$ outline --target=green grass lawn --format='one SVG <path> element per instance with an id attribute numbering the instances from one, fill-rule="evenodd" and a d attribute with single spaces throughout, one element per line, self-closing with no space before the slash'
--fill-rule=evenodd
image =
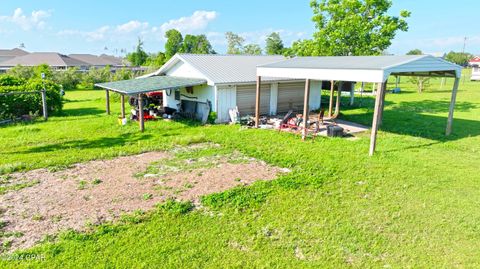
<path id="1" fill-rule="evenodd" d="M 113 116 L 105 116 L 103 91 L 83 90 L 67 92 L 63 114 L 51 117 L 48 122 L 38 121 L 34 123 L 0 127 L 0 174 L 44 167 L 60 169 L 74 163 L 95 159 L 102 159 L 154 150 L 166 150 L 178 145 L 210 141 L 278 166 L 291 168 L 292 172 L 271 182 L 264 182 L 205 197 L 201 209 L 190 210 L 189 204 L 169 203 L 141 216 L 132 216 L 129 221 L 101 226 L 86 234 L 65 233 L 54 243 L 45 243 L 22 253 L 43 255 L 44 260 L 22 261 L 0 260 L 0 267 L 114 268 L 119 267 L 147 268 L 238 267 L 332 267 L 416 267 L 480 267 L 480 173 L 480 83 L 462 82 L 458 95 L 453 135 L 444 137 L 452 81 L 439 90 L 439 80 L 433 80 L 431 89 L 419 95 L 409 84 L 402 83 L 402 94 L 387 94 L 383 124 L 378 137 L 377 155 L 368 158 L 369 133 L 356 140 L 324 138 L 303 142 L 297 136 L 265 130 L 242 130 L 237 126 L 200 126 L 160 121 L 146 123 L 146 132 L 140 133 L 135 123 L 120 127 L 116 122 L 120 103 L 112 103 Z M 370 125 L 373 112 L 373 98 L 365 97 L 354 106 L 344 108 L 342 118 Z"/>

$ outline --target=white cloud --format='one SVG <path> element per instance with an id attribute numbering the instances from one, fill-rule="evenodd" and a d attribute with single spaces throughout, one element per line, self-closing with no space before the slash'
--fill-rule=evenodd
<path id="1" fill-rule="evenodd" d="M 132 20 L 124 24 L 119 25 L 116 27 L 116 31 L 120 33 L 129 33 L 140 30 L 144 30 L 148 28 L 149 25 L 148 22 L 141 22 L 136 20 Z"/>
<path id="2" fill-rule="evenodd" d="M 199 10 L 194 12 L 191 16 L 187 17 L 182 17 L 178 19 L 174 19 L 162 24 L 159 28 L 155 27 L 152 30 L 155 32 L 161 31 L 163 33 L 171 29 L 176 29 L 183 33 L 191 33 L 196 31 L 205 29 L 211 21 L 215 20 L 218 16 L 218 13 L 214 11 L 207 11 Z"/>
<path id="3" fill-rule="evenodd" d="M 87 41 L 98 41 L 105 40 L 109 31 L 112 28 L 109 26 L 103 26 L 99 28 L 92 31 L 88 31 L 70 30 L 64 30 L 57 33 L 60 36 L 80 36 L 86 38 Z"/>
<path id="4" fill-rule="evenodd" d="M 35 10 L 29 15 L 25 15 L 21 8 L 16 8 L 11 16 L 0 16 L 0 21 L 13 23 L 18 26 L 25 31 L 33 29 L 43 29 L 46 24 L 45 19 L 51 16 L 52 11 L 39 10 Z"/>

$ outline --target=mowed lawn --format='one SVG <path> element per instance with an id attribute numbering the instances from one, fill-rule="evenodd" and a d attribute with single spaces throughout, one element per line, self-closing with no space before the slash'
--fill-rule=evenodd
<path id="1" fill-rule="evenodd" d="M 462 82 L 458 94 L 453 133 L 449 138 L 444 136 L 452 83 L 451 79 L 441 90 L 439 80 L 432 80 L 432 89 L 420 94 L 408 84 L 402 84 L 402 94 L 387 94 L 383 124 L 378 139 L 378 150 L 376 156 L 368 157 L 369 133 L 363 134 L 357 139 L 322 138 L 302 142 L 298 136 L 266 130 L 242 129 L 238 126 L 197 126 L 190 124 L 159 121 L 146 123 L 146 132 L 140 133 L 135 123 L 119 127 L 116 118 L 119 112 L 119 103 L 112 103 L 113 114 L 109 117 L 104 114 L 104 92 L 89 90 L 68 91 L 63 114 L 52 117 L 48 121 L 0 127 L 0 174 L 45 167 L 60 169 L 74 163 L 156 150 L 167 150 L 179 145 L 210 141 L 278 166 L 291 168 L 292 172 L 270 182 L 264 182 L 205 197 L 202 206 L 190 211 L 187 204 L 169 203 L 141 216 L 133 216 L 119 223 L 100 226 L 85 234 L 65 233 L 54 242 L 47 242 L 22 253 L 39 254 L 45 259 L 29 261 L 0 261 L 0 267 L 117 268 L 275 267 L 279 268 L 308 267 L 395 267 L 464 267 L 475 268 L 480 266 L 480 83 Z M 373 97 L 358 98 L 355 107 L 344 107 L 342 118 L 370 125 L 373 111 Z"/>

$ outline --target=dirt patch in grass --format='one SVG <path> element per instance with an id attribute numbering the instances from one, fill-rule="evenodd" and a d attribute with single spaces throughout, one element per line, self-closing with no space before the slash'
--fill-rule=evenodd
<path id="1" fill-rule="evenodd" d="M 185 148 L 179 148 L 171 152 L 151 152 L 133 156 L 121 157 L 115 159 L 77 164 L 63 170 L 42 169 L 8 175 L 9 182 L 36 182 L 19 189 L 13 189 L 0 196 L 0 252 L 30 247 L 47 236 L 54 235 L 63 230 L 70 229 L 82 231 L 90 224 L 97 224 L 118 219 L 123 214 L 139 210 L 149 210 L 156 204 L 171 198 L 181 200 L 190 200 L 197 201 L 202 195 L 222 191 L 240 185 L 247 185 L 257 180 L 270 180 L 276 178 L 278 173 L 285 172 L 284 169 L 270 166 L 261 161 L 243 156 L 237 152 L 229 152 L 215 145 L 203 144 Z"/>

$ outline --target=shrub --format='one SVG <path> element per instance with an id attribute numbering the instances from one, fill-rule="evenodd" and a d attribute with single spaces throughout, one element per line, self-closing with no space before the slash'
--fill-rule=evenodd
<path id="1" fill-rule="evenodd" d="M 62 86 L 66 90 L 75 89 L 77 86 L 81 81 L 81 75 L 78 70 L 78 68 L 69 68 L 68 70 L 62 71 L 57 71 L 53 73 L 53 80 L 58 84 Z"/>
<path id="2" fill-rule="evenodd" d="M 49 80 L 47 80 L 43 83 L 41 79 L 31 79 L 27 81 L 15 78 L 7 75 L 0 77 L 0 93 L 14 92 L 17 91 L 22 92 L 41 91 L 45 83 L 48 112 L 59 112 L 62 108 L 62 98 L 60 94 L 60 89 L 59 85 Z M 17 94 L 0 96 L 0 119 L 10 119 L 28 114 L 40 114 L 42 107 L 41 94 Z"/>

